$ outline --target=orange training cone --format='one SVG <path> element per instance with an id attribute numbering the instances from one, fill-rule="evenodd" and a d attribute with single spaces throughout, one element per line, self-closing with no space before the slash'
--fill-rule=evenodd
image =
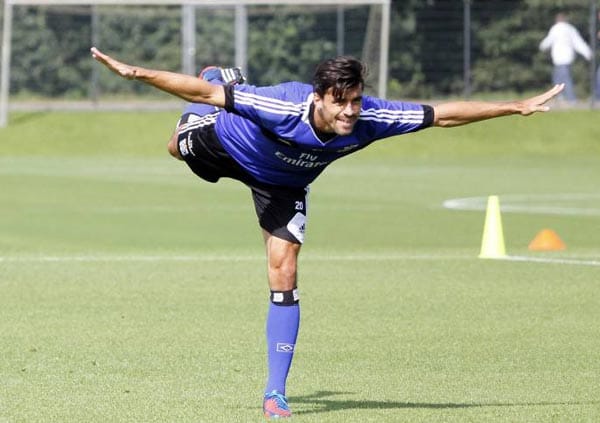
<path id="1" fill-rule="evenodd" d="M 528 249 L 532 251 L 552 251 L 565 250 L 566 246 L 565 244 L 558 235 L 555 231 L 548 229 L 544 229 L 540 231 L 530 243 Z"/>

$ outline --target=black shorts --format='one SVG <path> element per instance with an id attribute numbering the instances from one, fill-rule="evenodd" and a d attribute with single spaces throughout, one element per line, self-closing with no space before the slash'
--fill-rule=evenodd
<path id="1" fill-rule="evenodd" d="M 209 182 L 215 183 L 223 176 L 241 181 L 251 189 L 254 204 L 260 227 L 270 234 L 288 241 L 299 244 L 303 244 L 307 214 L 307 204 L 308 188 L 289 187 L 266 184 L 258 181 L 246 172 L 224 149 L 217 136 L 214 126 L 218 112 L 202 116 L 189 113 L 182 116 L 178 124 L 178 151 L 193 172 L 201 178 Z"/>

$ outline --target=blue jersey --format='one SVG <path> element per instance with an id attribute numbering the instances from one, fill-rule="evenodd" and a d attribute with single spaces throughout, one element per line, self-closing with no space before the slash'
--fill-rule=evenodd
<path id="1" fill-rule="evenodd" d="M 367 146 L 375 141 L 392 136 L 416 131 L 432 124 L 433 114 L 431 107 L 417 104 L 384 100 L 364 95 L 360 115 L 350 135 L 336 135 L 325 141 L 319 138 L 310 122 L 309 115 L 313 101 L 313 86 L 296 82 L 289 82 L 280 85 L 261 87 L 246 85 L 237 85 L 226 89 L 227 104 L 225 112 L 219 113 L 215 126 L 216 132 L 225 150 L 251 175 L 260 182 L 276 185 L 299 187 L 307 186 L 333 161 Z"/>

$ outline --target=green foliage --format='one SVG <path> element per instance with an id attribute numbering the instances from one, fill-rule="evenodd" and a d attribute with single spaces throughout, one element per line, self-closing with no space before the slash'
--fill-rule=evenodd
<path id="1" fill-rule="evenodd" d="M 180 68 L 180 49 L 173 47 L 180 45 L 181 39 L 178 21 L 180 7 L 161 7 L 153 9 L 152 14 L 144 13 L 145 8 L 135 8 L 114 6 L 110 13 L 102 14 L 99 23 L 98 33 L 102 36 L 98 41 L 99 46 L 126 62 L 143 64 L 148 67 L 157 67 L 175 71 Z M 143 84 L 133 84 L 125 80 L 121 80 L 106 72 L 100 72 L 100 84 L 104 92 L 137 93 L 151 92 L 151 88 Z"/>
<path id="2" fill-rule="evenodd" d="M 572 23 L 581 30 L 582 35 L 586 38 L 588 8 L 575 3 L 567 5 L 552 4 L 548 2 L 540 3 L 517 0 L 510 0 L 511 6 L 490 12 L 489 2 L 474 2 L 473 12 L 476 17 L 473 21 L 474 47 L 473 52 L 474 59 L 472 72 L 474 89 L 479 92 L 508 90 L 520 92 L 527 92 L 534 88 L 543 89 L 551 80 L 551 70 L 549 54 L 540 52 L 538 46 L 550 27 L 554 22 L 554 15 L 566 6 L 572 18 Z M 582 61 L 576 61 L 573 69 L 574 79 L 578 84 L 578 89 L 583 93 L 588 77 L 581 74 Z"/>
<path id="3" fill-rule="evenodd" d="M 13 39 L 13 62 L 11 76 L 11 88 L 12 92 L 27 91 L 49 96 L 57 96 L 67 94 L 76 97 L 82 97 L 87 91 L 89 70 L 91 65 L 86 58 L 86 53 L 89 49 L 90 29 L 88 16 L 74 15 L 57 15 L 51 12 L 52 8 L 35 7 L 15 8 L 14 21 L 19 23 L 15 27 Z"/>
<path id="4" fill-rule="evenodd" d="M 196 16 L 196 35 L 198 42 L 196 44 L 196 56 L 199 68 L 217 63 L 226 66 L 234 66 L 234 10 L 223 10 L 208 8 L 197 9 Z"/>
<path id="5" fill-rule="evenodd" d="M 309 82 L 315 66 L 325 57 L 335 55 L 335 44 L 331 41 L 323 42 L 323 33 L 317 31 L 317 17 L 307 14 L 274 14 L 255 17 L 251 24 L 254 28 L 261 29 L 250 32 L 249 37 L 249 55 L 254 59 L 249 62 L 249 72 L 252 77 L 252 84 L 263 85 L 298 79 Z M 301 43 L 296 42 L 301 39 Z"/>
<path id="6" fill-rule="evenodd" d="M 177 71 L 181 68 L 181 7 L 153 6 L 145 7 L 112 5 L 93 8 L 89 6 L 19 6 L 14 8 L 11 78 L 11 93 L 22 97 L 30 93 L 51 97 L 82 98 L 90 92 L 93 64 L 88 55 L 94 33 L 100 38 L 95 41 L 105 50 L 126 61 Z M 471 0 L 471 71 L 473 90 L 479 93 L 498 91 L 523 92 L 545 88 L 550 80 L 551 67 L 548 54 L 539 52 L 538 45 L 553 22 L 554 14 L 562 9 L 569 12 L 572 22 L 587 40 L 589 20 L 589 0 L 504 0 L 492 2 L 488 0 Z M 461 94 L 464 88 L 464 0 L 392 1 L 389 64 L 389 97 L 425 98 Z M 315 65 L 325 58 L 337 54 L 336 8 L 315 9 L 315 13 L 299 13 L 295 7 L 261 6 L 249 9 L 248 74 L 254 84 L 268 84 L 295 79 L 310 82 Z M 197 52 L 197 68 L 212 64 L 232 65 L 234 60 L 234 8 L 196 7 Z M 344 16 L 347 30 L 344 36 L 344 53 L 360 57 L 364 55 L 367 24 L 370 9 L 366 6 L 344 8 Z M 100 93 L 147 94 L 153 90 L 142 84 L 133 84 L 121 80 L 106 72 L 98 72 Z M 589 69 L 580 59 L 574 66 L 574 75 L 580 95 L 586 95 Z M 97 32 L 92 31 L 93 10 L 97 12 Z"/>
<path id="7" fill-rule="evenodd" d="M 471 0 L 470 6 L 471 38 L 470 65 L 473 91 L 480 93 L 495 91 L 525 92 L 545 88 L 551 79 L 551 66 L 548 54 L 539 52 L 538 45 L 554 21 L 554 14 L 563 10 L 569 12 L 571 21 L 580 31 L 585 39 L 589 39 L 589 4 L 588 0 L 546 1 L 504 0 L 493 2 L 486 0 Z M 392 41 L 390 53 L 390 79 L 389 92 L 392 97 L 411 97 L 422 98 L 461 93 L 464 87 L 464 43 L 463 22 L 464 0 L 432 1 L 395 2 L 391 35 Z M 574 64 L 573 72 L 578 91 L 582 96 L 589 92 L 588 83 L 589 68 L 581 59 Z"/>

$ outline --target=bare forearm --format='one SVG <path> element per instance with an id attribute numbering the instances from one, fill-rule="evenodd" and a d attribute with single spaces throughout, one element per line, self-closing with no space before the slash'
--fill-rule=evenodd
<path id="1" fill-rule="evenodd" d="M 484 102 L 471 102 L 465 101 L 463 102 L 454 102 L 441 104 L 434 107 L 434 125 L 444 127 L 452 127 L 493 118 L 498 117 L 521 113 L 517 102 L 498 103 Z"/>
<path id="2" fill-rule="evenodd" d="M 224 91 L 222 86 L 211 84 L 198 78 L 188 75 L 171 72 L 140 68 L 135 68 L 135 79 L 155 87 L 161 90 L 190 102 L 208 104 L 220 107 L 224 107 L 225 103 Z"/>
<path id="3" fill-rule="evenodd" d="M 558 84 L 547 91 L 539 95 L 521 101 L 497 102 L 463 101 L 444 103 L 434 107 L 434 126 L 448 127 L 457 126 L 498 117 L 516 114 L 527 116 L 539 112 L 546 112 L 550 109 L 547 103 L 559 94 L 564 88 L 564 84 Z"/>

